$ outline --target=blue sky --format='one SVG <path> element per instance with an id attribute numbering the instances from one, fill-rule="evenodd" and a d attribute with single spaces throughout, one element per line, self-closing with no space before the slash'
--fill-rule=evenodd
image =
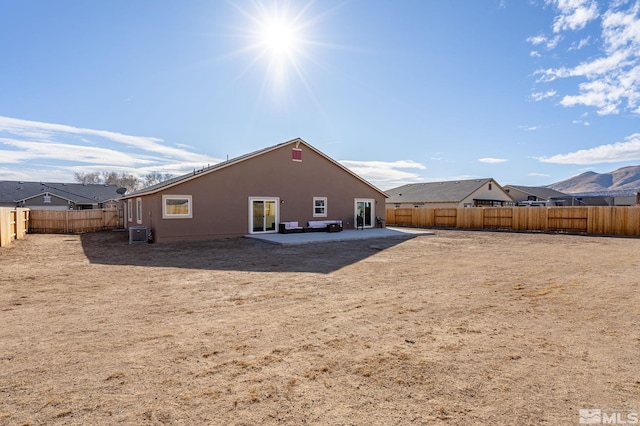
<path id="1" fill-rule="evenodd" d="M 175 175 L 299 137 L 384 190 L 406 183 L 493 176 L 500 184 L 547 185 L 589 170 L 605 172 L 640 162 L 640 2 L 619 0 L 430 0 L 380 1 L 376 0 L 260 1 L 187 0 L 183 1 L 133 0 L 86 1 L 0 0 L 0 180 L 73 181 L 73 172 L 120 171 L 142 175 L 154 170 Z"/>

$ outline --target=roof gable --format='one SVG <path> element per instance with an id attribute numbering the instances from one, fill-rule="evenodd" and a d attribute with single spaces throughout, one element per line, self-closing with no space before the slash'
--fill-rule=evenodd
<path id="1" fill-rule="evenodd" d="M 567 195 L 566 194 L 556 190 L 550 188 L 542 187 L 516 186 L 518 185 L 507 185 L 504 189 L 513 188 L 522 192 L 526 194 L 535 196 L 539 199 L 544 200 L 548 200 L 552 197 L 561 196 Z"/>
<path id="2" fill-rule="evenodd" d="M 270 147 L 265 148 L 230 159 L 189 173 L 131 193 L 124 196 L 123 199 L 153 194 L 190 180 L 199 178 L 203 176 L 240 163 L 286 146 L 291 145 L 297 148 L 301 145 L 313 151 L 332 163 L 336 166 L 367 185 L 387 198 L 387 194 L 347 168 L 315 148 L 300 138 L 296 138 Z"/>

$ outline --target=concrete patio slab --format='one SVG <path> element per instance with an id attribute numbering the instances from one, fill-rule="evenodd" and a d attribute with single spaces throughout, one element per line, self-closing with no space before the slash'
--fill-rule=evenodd
<path id="1" fill-rule="evenodd" d="M 416 228 L 403 228 L 387 227 L 385 228 L 376 228 L 360 230 L 346 230 L 334 233 L 324 232 L 295 233 L 287 234 L 274 233 L 262 234 L 249 234 L 243 237 L 248 238 L 255 239 L 275 244 L 280 244 L 284 245 L 291 244 L 301 244 L 323 242 L 356 240 L 373 238 L 396 237 L 405 237 L 410 238 L 419 235 L 434 235 L 434 232 L 428 230 Z"/>

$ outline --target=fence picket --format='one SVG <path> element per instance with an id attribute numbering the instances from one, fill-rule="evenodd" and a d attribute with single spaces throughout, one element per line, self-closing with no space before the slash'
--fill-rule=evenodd
<path id="1" fill-rule="evenodd" d="M 530 231 L 580 233 L 603 235 L 640 236 L 640 206 L 621 207 L 597 206 L 584 207 L 496 207 L 474 208 L 402 208 L 386 210 L 386 224 L 392 226 L 438 227 L 466 229 L 500 229 L 520 231 Z"/>
<path id="2" fill-rule="evenodd" d="M 119 224 L 119 214 L 117 209 L 95 209 L 91 210 L 67 210 L 63 211 L 53 210 L 31 210 L 29 222 L 29 233 L 84 233 L 112 229 L 116 229 Z"/>

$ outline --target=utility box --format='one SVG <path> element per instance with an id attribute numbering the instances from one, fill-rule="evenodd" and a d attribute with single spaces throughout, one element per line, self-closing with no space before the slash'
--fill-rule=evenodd
<path id="1" fill-rule="evenodd" d="M 148 243 L 148 237 L 147 228 L 143 226 L 135 226 L 133 227 L 129 227 L 129 244 Z"/>

